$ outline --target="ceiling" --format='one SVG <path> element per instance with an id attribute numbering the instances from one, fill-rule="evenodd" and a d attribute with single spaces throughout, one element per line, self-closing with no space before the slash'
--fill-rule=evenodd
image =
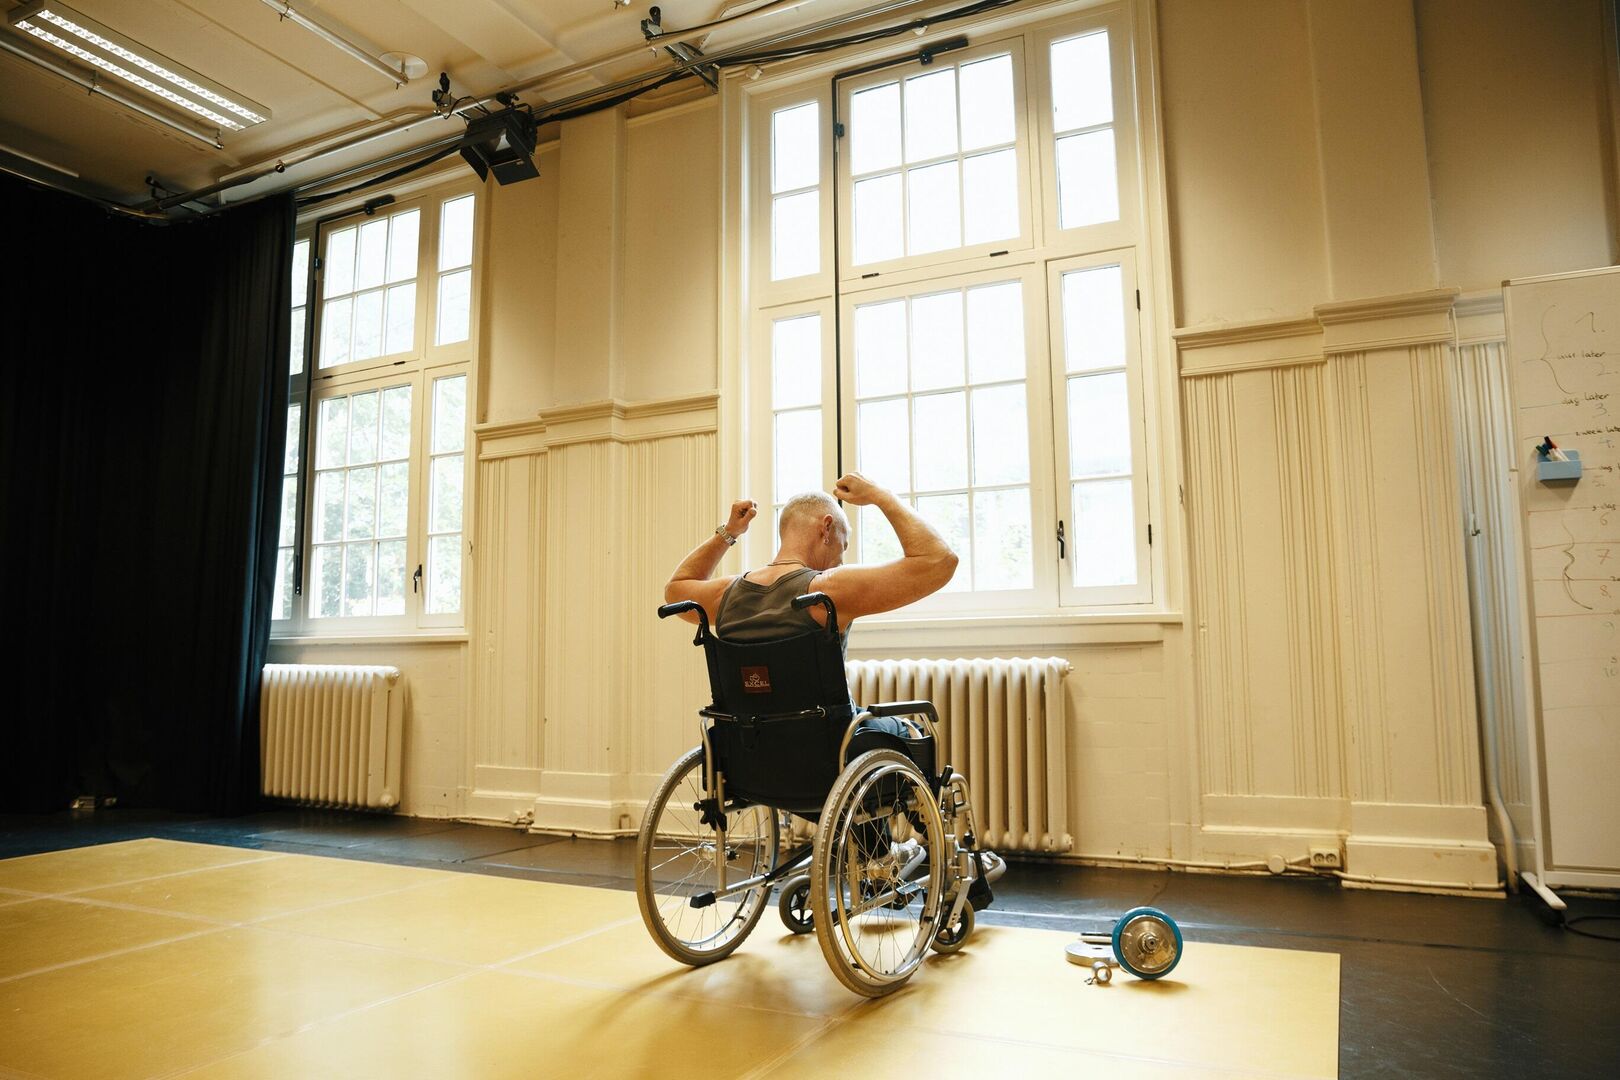
<path id="1" fill-rule="evenodd" d="M 79 186 L 128 203 L 149 198 L 148 175 L 171 191 L 192 191 L 300 154 L 321 142 L 392 127 L 400 120 L 429 114 L 438 71 L 448 72 L 456 94 L 489 95 L 547 73 L 632 49 L 632 56 L 521 96 L 534 106 L 673 61 L 645 46 L 639 25 L 651 6 L 640 0 L 625 8 L 604 0 L 293 0 L 294 9 L 311 15 L 374 55 L 393 51 L 423 58 L 428 73 L 396 89 L 389 80 L 258 0 L 66 0 L 73 9 L 271 109 L 269 122 L 222 135 L 223 150 L 182 134 L 18 57 L 0 50 L 0 155 L 21 154 L 77 174 Z M 407 132 L 384 136 L 359 150 L 299 166 L 228 193 L 232 200 L 297 183 L 386 153 L 441 139 L 459 129 L 460 121 L 431 118 Z M 877 0 L 802 0 L 798 6 L 777 0 L 777 10 L 714 32 L 708 50 L 872 6 Z M 663 0 L 662 25 L 670 33 L 759 7 L 767 0 Z M 4 24 L 0 33 L 63 66 L 90 68 Z M 666 98 L 706 92 L 699 83 L 682 82 Z M 147 101 L 147 94 L 130 86 L 129 95 Z"/>

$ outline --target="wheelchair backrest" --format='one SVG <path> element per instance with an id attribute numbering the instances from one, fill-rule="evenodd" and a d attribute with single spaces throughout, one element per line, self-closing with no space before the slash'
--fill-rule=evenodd
<path id="1" fill-rule="evenodd" d="M 776 640 L 756 642 L 733 641 L 708 633 L 701 635 L 708 662 L 714 709 L 740 718 L 754 718 L 794 713 L 819 708 L 849 716 L 850 696 L 839 635 L 819 629 Z"/>

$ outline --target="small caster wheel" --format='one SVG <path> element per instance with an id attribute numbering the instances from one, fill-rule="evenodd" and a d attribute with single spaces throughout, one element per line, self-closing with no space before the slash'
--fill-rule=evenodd
<path id="1" fill-rule="evenodd" d="M 1120 918 L 1113 931 L 1111 942 L 1115 958 L 1124 969 L 1141 979 L 1150 980 L 1160 978 L 1169 973 L 1179 961 L 1183 946 L 1182 936 L 1178 926 L 1170 916 L 1154 908 L 1140 907 L 1130 911 Z"/>
<path id="2" fill-rule="evenodd" d="M 973 931 L 975 923 L 975 914 L 972 906 L 964 904 L 960 915 L 953 925 L 942 926 L 933 939 L 932 947 L 936 953 L 946 955 L 958 952 L 965 944 Z"/>
<path id="3" fill-rule="evenodd" d="M 782 887 L 778 903 L 779 914 L 786 928 L 793 933 L 801 935 L 813 932 L 814 923 L 810 900 L 811 878 L 807 875 L 798 875 L 787 880 Z"/>

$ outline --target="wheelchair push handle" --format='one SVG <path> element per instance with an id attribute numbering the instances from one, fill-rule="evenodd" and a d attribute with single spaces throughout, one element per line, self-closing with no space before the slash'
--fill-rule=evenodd
<path id="1" fill-rule="evenodd" d="M 794 597 L 791 603 L 795 609 L 803 610 L 813 605 L 819 604 L 825 607 L 828 613 L 828 627 L 831 633 L 836 635 L 839 630 L 837 612 L 834 602 L 823 592 L 814 592 Z"/>
<path id="2" fill-rule="evenodd" d="M 699 630 L 697 635 L 694 639 L 694 644 L 699 643 L 709 630 L 706 612 L 700 603 L 690 600 L 661 605 L 657 610 L 657 615 L 661 619 L 691 611 L 697 612 Z"/>

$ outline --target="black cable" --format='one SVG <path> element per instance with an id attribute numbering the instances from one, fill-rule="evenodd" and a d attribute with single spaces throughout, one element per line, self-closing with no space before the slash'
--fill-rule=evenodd
<path id="1" fill-rule="evenodd" d="M 968 17 L 1015 4 L 1020 0 L 980 0 L 976 3 L 935 15 L 815 43 L 787 46 L 717 61 L 718 66 L 730 67 L 798 58 L 895 37 L 910 31 L 926 30 L 940 23 Z"/>
<path id="2" fill-rule="evenodd" d="M 1576 929 L 1574 924 L 1589 921 L 1620 921 L 1620 915 L 1584 915 L 1564 920 L 1563 926 L 1566 930 L 1581 936 L 1605 941 L 1620 942 L 1620 936 L 1613 936 Z"/>
<path id="3" fill-rule="evenodd" d="M 297 199 L 297 206 L 301 208 L 314 205 L 360 191 L 373 186 L 391 181 L 431 165 L 460 150 L 459 144 L 442 149 L 423 158 L 391 171 L 366 180 L 344 189 Z"/>

